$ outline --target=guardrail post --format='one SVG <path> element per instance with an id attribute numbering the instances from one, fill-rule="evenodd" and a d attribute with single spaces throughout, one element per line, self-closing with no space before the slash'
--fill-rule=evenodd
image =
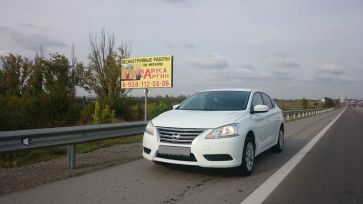
<path id="1" fill-rule="evenodd" d="M 302 115 L 303 119 L 305 117 L 305 113 L 303 111 Z"/>
<path id="2" fill-rule="evenodd" d="M 68 169 L 75 169 L 76 167 L 76 145 L 74 144 L 69 144 L 71 145 L 67 145 L 67 159 Z"/>
<path id="3" fill-rule="evenodd" d="M 286 121 L 289 121 L 289 114 L 287 114 L 286 117 Z"/>

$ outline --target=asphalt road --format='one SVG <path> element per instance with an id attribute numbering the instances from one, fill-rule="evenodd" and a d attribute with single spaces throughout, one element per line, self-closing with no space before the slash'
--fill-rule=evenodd
<path id="1" fill-rule="evenodd" d="M 343 110 L 340 109 L 312 117 L 294 121 L 286 124 L 286 144 L 285 149 L 282 153 L 278 154 L 268 151 L 257 157 L 254 171 L 252 175 L 248 177 L 243 177 L 236 175 L 232 170 L 218 169 L 205 169 L 196 167 L 180 166 L 175 165 L 159 166 L 143 159 L 138 160 L 80 176 L 70 178 L 39 186 L 30 189 L 4 195 L 0 196 L 0 203 L 239 203 L 252 192 L 293 156 Z M 275 202 L 279 202 L 277 197 L 268 198 Z"/>
<path id="2" fill-rule="evenodd" d="M 325 203 L 329 204 L 340 203 L 354 203 L 359 204 L 363 203 L 363 109 L 350 107 L 346 111 L 319 142 L 315 146 L 265 201 L 264 203 L 292 203 L 296 204 L 319 203 Z"/>

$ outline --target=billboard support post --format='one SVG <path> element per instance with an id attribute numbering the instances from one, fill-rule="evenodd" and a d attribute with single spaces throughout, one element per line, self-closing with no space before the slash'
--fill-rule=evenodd
<path id="1" fill-rule="evenodd" d="M 144 107 L 144 121 L 147 121 L 147 100 L 148 90 L 149 89 L 145 88 L 145 92 Z"/>

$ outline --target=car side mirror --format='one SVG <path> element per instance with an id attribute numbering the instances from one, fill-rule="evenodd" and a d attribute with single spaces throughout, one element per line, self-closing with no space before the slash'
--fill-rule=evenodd
<path id="1" fill-rule="evenodd" d="M 255 107 L 254 105 L 253 112 L 254 113 L 261 113 L 268 112 L 269 110 L 269 106 L 265 105 L 256 105 Z"/>
<path id="2" fill-rule="evenodd" d="M 176 109 L 180 106 L 180 105 L 181 104 L 177 104 L 172 106 L 174 111 Z"/>

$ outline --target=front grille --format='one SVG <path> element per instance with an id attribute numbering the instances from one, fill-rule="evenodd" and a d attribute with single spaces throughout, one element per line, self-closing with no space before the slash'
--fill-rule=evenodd
<path id="1" fill-rule="evenodd" d="M 157 126 L 157 130 L 159 134 L 160 140 L 160 142 L 168 143 L 187 144 L 191 144 L 196 137 L 201 134 L 204 130 L 205 129 L 194 129 L 178 128 L 158 127 Z"/>

